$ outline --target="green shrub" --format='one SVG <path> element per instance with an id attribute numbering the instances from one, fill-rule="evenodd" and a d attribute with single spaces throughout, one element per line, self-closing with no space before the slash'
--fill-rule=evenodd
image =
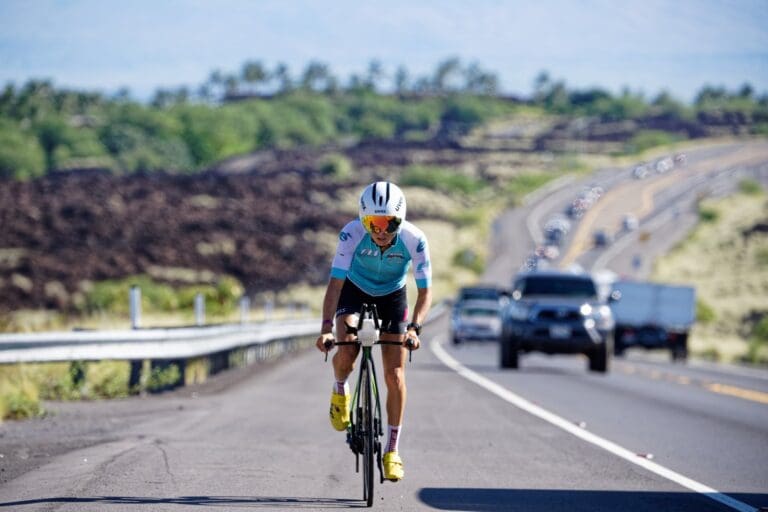
<path id="1" fill-rule="evenodd" d="M 353 171 L 353 166 L 350 160 L 342 154 L 333 153 L 325 155 L 321 160 L 319 167 L 320 171 L 323 175 L 330 176 L 336 180 L 341 181 L 351 178 Z"/>
<path id="2" fill-rule="evenodd" d="M 130 376 L 130 363 L 126 361 L 100 361 L 102 362 L 89 363 L 86 380 L 88 392 L 88 396 L 92 398 L 116 398 L 125 397 L 129 395 L 128 385 Z"/>
<path id="3" fill-rule="evenodd" d="M 44 411 L 40 403 L 39 391 L 34 379 L 30 378 L 28 369 L 26 365 L 17 364 L 13 365 L 0 365 L 0 419 L 22 419 L 43 415 Z"/>
<path id="4" fill-rule="evenodd" d="M 109 280 L 96 283 L 86 294 L 83 307 L 87 312 L 106 311 L 126 315 L 129 311 L 129 291 L 134 285 L 140 289 L 142 310 L 147 311 L 172 312 L 182 310 L 192 311 L 195 297 L 199 292 L 204 296 L 207 312 L 215 315 L 227 313 L 236 308 L 244 289 L 237 279 L 227 276 L 220 277 L 214 284 L 201 284 L 175 288 L 167 284 L 159 283 L 144 275 L 117 280 Z"/>
<path id="5" fill-rule="evenodd" d="M 4 408 L 5 410 L 4 418 L 13 419 L 21 419 L 34 417 L 42 415 L 44 411 L 39 401 L 29 392 L 22 388 L 3 397 L 5 404 Z"/>
<path id="6" fill-rule="evenodd" d="M 146 384 L 146 389 L 150 391 L 161 391 L 175 386 L 181 382 L 181 373 L 177 364 L 170 364 L 166 366 L 157 366 L 152 369 Z"/>
<path id="7" fill-rule="evenodd" d="M 454 253 L 452 260 L 453 264 L 456 266 L 470 270 L 479 275 L 484 271 L 484 263 L 478 254 L 473 249 L 465 248 Z"/>
<path id="8" fill-rule="evenodd" d="M 762 192 L 762 188 L 759 182 L 749 179 L 743 179 L 739 184 L 739 190 L 743 193 L 749 195 L 758 195 Z"/>
<path id="9" fill-rule="evenodd" d="M 699 298 L 696 302 L 696 320 L 703 324 L 708 324 L 713 322 L 716 318 L 716 314 L 712 307 L 707 304 Z"/>
<path id="10" fill-rule="evenodd" d="M 516 203 L 526 195 L 544 185 L 556 176 L 544 173 L 524 173 L 514 177 L 506 186 L 506 191 L 511 197 L 511 202 Z"/>
<path id="11" fill-rule="evenodd" d="M 760 321 L 753 328 L 749 343 L 748 351 L 746 357 L 748 362 L 759 364 L 768 362 L 768 315 L 764 315 Z"/>
<path id="12" fill-rule="evenodd" d="M 451 221 L 458 226 L 463 228 L 480 225 L 484 218 L 483 214 L 479 211 L 470 209 L 463 209 L 458 211 L 452 216 Z"/>
<path id="13" fill-rule="evenodd" d="M 719 217 L 719 213 L 716 209 L 703 207 L 699 207 L 699 217 L 702 222 L 712 223 L 716 222 Z"/>
<path id="14" fill-rule="evenodd" d="M 403 186 L 417 186 L 444 191 L 449 193 L 468 194 L 473 194 L 483 190 L 486 186 L 485 182 L 477 178 L 465 175 L 453 170 L 437 167 L 417 166 L 413 165 L 408 167 L 401 177 L 400 184 Z"/>
<path id="15" fill-rule="evenodd" d="M 46 169 L 46 158 L 42 147 L 34 135 L 26 133 L 13 123 L 0 119 L 0 178 L 7 177 L 26 180 L 43 175 Z"/>
<path id="16" fill-rule="evenodd" d="M 752 334 L 753 339 L 754 339 L 761 343 L 768 343 L 768 314 L 765 314 L 758 323 L 754 326 Z"/>
<path id="17" fill-rule="evenodd" d="M 756 124 L 752 126 L 751 133 L 758 135 L 764 136 L 768 135 L 768 123 L 756 123 Z"/>
<path id="18" fill-rule="evenodd" d="M 627 153 L 632 154 L 640 153 L 646 150 L 658 146 L 669 145 L 682 139 L 680 136 L 657 130 L 639 130 L 626 144 L 625 149 Z"/>
<path id="19" fill-rule="evenodd" d="M 761 248 L 756 251 L 755 257 L 758 265 L 763 266 L 768 266 L 768 248 Z"/>

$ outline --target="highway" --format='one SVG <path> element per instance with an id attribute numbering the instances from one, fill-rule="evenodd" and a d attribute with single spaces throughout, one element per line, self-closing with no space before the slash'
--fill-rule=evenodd
<path id="1" fill-rule="evenodd" d="M 376 486 L 374 508 L 381 510 L 423 511 L 428 510 L 551 512 L 606 511 L 746 511 L 768 506 L 768 372 L 694 362 L 673 365 L 662 358 L 634 355 L 615 361 L 608 375 L 588 373 L 583 357 L 523 355 L 520 371 L 499 370 L 497 345 L 489 343 L 448 344 L 448 318 L 440 306 L 423 334 L 424 347 L 415 353 L 407 369 L 409 395 L 400 450 L 405 463 L 405 480 Z M 234 370 L 203 385 L 160 395 L 113 401 L 51 404 L 56 414 L 45 419 L 0 424 L 0 509 L 26 511 L 334 510 L 363 507 L 361 475 L 354 473 L 354 458 L 340 433 L 331 430 L 327 417 L 332 371 L 319 352 L 310 350 L 255 370 Z M 623 265 L 636 250 L 648 251 L 648 258 L 686 227 L 680 222 L 670 234 L 661 230 L 670 223 L 652 223 L 675 203 L 683 216 L 697 176 L 722 172 L 723 183 L 734 181 L 730 168 L 763 177 L 768 148 L 763 142 L 690 152 L 685 174 L 669 174 L 638 183 L 630 181 L 628 169 L 610 169 L 584 180 L 606 188 L 599 215 L 586 215 L 567 242 L 582 245 L 582 252 L 562 255 L 591 269 L 602 255 L 583 245 L 598 222 L 616 222 L 611 204 L 629 207 L 625 194 L 642 200 L 644 195 L 628 187 L 653 186 L 654 180 L 671 180 L 649 195 L 653 203 L 641 219 L 641 229 L 654 230 L 642 248 L 632 243 L 601 262 L 604 266 Z M 565 181 L 524 206 L 505 213 L 495 225 L 494 254 L 483 280 L 506 285 L 536 243 L 537 230 L 553 212 L 560 212 L 583 184 Z"/>

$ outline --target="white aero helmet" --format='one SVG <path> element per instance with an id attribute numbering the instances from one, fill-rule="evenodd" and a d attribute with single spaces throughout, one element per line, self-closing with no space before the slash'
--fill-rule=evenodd
<path id="1" fill-rule="evenodd" d="M 400 188 L 395 184 L 384 181 L 379 181 L 367 186 L 361 195 L 359 207 L 359 217 L 365 228 L 372 233 L 378 233 L 382 231 L 389 233 L 397 232 L 406 215 L 406 200 Z"/>

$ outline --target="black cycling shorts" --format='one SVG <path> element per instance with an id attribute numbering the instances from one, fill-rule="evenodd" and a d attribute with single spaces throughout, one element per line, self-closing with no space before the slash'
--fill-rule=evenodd
<path id="1" fill-rule="evenodd" d="M 405 286 L 396 291 L 384 296 L 372 296 L 367 294 L 346 278 L 341 291 L 336 312 L 336 316 L 359 313 L 363 303 L 370 304 L 375 304 L 380 322 L 380 332 L 395 334 L 405 334 L 408 316 L 408 306 Z"/>

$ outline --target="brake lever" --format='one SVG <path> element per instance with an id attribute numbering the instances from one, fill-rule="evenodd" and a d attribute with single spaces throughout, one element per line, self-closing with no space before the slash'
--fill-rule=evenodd
<path id="1" fill-rule="evenodd" d="M 324 343 L 325 349 L 326 347 L 325 358 L 325 362 L 327 362 L 328 353 L 333 346 L 334 345 L 334 341 L 332 340 L 326 340 Z"/>
<path id="2" fill-rule="evenodd" d="M 411 362 L 414 343 L 412 338 L 407 338 L 405 344 L 405 345 L 409 352 L 409 362 Z"/>

